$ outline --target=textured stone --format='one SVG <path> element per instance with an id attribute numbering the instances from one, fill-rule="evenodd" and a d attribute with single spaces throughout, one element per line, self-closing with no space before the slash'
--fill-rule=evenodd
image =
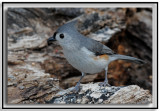
<path id="1" fill-rule="evenodd" d="M 132 85 L 123 87 L 117 87 L 113 86 L 109 87 L 103 87 L 103 88 L 98 85 L 98 83 L 92 84 L 94 83 L 91 83 L 87 84 L 82 84 L 80 85 L 81 87 L 80 91 L 77 93 L 70 92 L 73 88 L 74 87 L 69 88 L 69 89 L 58 92 L 51 100 L 46 103 L 59 104 L 74 104 L 72 103 L 79 104 L 147 104 L 152 102 L 152 96 L 148 90 L 145 90 L 136 85 Z"/>

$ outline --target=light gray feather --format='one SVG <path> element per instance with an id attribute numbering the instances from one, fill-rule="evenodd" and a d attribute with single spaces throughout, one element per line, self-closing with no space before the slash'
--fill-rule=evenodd
<path id="1" fill-rule="evenodd" d="M 82 46 L 86 47 L 86 48 L 95 54 L 96 56 L 106 54 L 110 55 L 115 54 L 111 49 L 99 42 L 92 39 L 85 37 L 88 39 L 83 39 L 81 42 Z"/>
<path id="2" fill-rule="evenodd" d="M 125 60 L 137 63 L 142 64 L 146 63 L 146 62 L 142 60 L 137 58 L 124 55 L 114 54 L 116 55 L 112 55 L 113 58 L 114 56 L 115 60 Z"/>

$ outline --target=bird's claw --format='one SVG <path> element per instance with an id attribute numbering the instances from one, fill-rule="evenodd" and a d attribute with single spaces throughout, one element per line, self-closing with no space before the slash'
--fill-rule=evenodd
<path id="1" fill-rule="evenodd" d="M 107 82 L 105 81 L 98 84 L 100 85 L 98 86 L 102 87 L 106 87 L 106 86 L 110 87 L 111 85 Z"/>
<path id="2" fill-rule="evenodd" d="M 70 91 L 76 93 L 80 90 L 80 84 L 78 84 L 74 87 L 74 89 Z"/>

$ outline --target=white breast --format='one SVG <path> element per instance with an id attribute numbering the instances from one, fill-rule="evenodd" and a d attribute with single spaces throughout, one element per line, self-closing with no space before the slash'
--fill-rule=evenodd
<path id="1" fill-rule="evenodd" d="M 77 69 L 82 72 L 86 73 L 95 74 L 93 73 L 98 73 L 105 69 L 105 68 L 107 65 L 108 61 L 104 59 L 100 59 L 96 60 L 94 59 L 95 57 L 95 55 L 90 51 L 84 47 L 79 50 L 73 51 L 65 50 L 65 49 L 63 50 L 64 54 L 64 55 L 70 64 Z"/>

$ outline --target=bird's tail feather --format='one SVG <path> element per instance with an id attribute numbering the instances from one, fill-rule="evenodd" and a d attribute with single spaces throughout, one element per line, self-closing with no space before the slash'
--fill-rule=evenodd
<path id="1" fill-rule="evenodd" d="M 140 59 L 133 57 L 122 55 L 117 54 L 113 56 L 115 59 L 116 60 L 120 60 L 118 59 L 123 60 L 125 60 L 137 63 L 142 64 L 146 63 L 146 62 Z"/>

